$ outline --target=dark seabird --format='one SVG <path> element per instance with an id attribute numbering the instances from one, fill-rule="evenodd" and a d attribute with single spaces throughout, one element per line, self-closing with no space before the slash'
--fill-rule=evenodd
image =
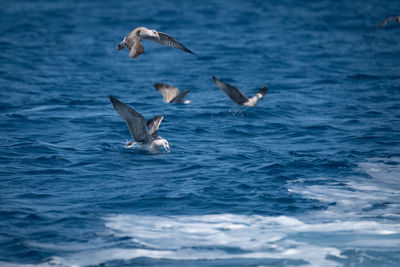
<path id="1" fill-rule="evenodd" d="M 141 54 L 145 53 L 141 40 L 144 39 L 153 41 L 163 46 L 167 46 L 183 50 L 184 52 L 195 54 L 195 53 L 191 51 L 175 39 L 167 34 L 166 33 L 158 32 L 155 30 L 150 30 L 145 27 L 139 27 L 135 29 L 124 38 L 122 42 L 118 44 L 117 49 L 119 50 L 123 49 L 128 46 L 129 50 L 129 56 L 132 58 L 136 58 Z"/>
<path id="2" fill-rule="evenodd" d="M 169 103 L 182 103 L 187 104 L 192 102 L 189 100 L 184 100 L 184 97 L 190 92 L 189 90 L 185 90 L 180 93 L 178 88 L 165 84 L 158 83 L 154 84 L 154 86 L 163 96 L 164 102 Z"/>
<path id="3" fill-rule="evenodd" d="M 120 101 L 116 98 L 110 94 L 110 100 L 114 108 L 125 121 L 135 142 L 129 141 L 126 145 L 128 148 L 138 144 L 140 148 L 147 150 L 151 152 L 156 152 L 162 147 L 167 151 L 171 151 L 168 141 L 160 136 L 158 136 L 158 129 L 161 122 L 164 116 L 158 116 L 153 118 L 146 122 L 143 116 L 127 105 Z"/>
<path id="4" fill-rule="evenodd" d="M 217 86 L 218 87 L 228 95 L 232 100 L 232 101 L 241 106 L 252 107 L 256 106 L 259 99 L 262 99 L 265 95 L 267 93 L 268 89 L 267 87 L 262 88 L 256 95 L 250 98 L 249 98 L 242 93 L 239 89 L 221 81 L 215 77 L 213 75 L 213 80 Z"/>
<path id="5" fill-rule="evenodd" d="M 384 26 L 388 23 L 392 21 L 395 22 L 400 23 L 400 16 L 392 16 L 390 17 L 389 17 L 383 21 L 377 26 L 376 25 L 376 29 L 378 29 Z"/>

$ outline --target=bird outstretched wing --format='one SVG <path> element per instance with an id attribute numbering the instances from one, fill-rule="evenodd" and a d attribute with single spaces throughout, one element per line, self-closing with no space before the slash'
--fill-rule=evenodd
<path id="1" fill-rule="evenodd" d="M 236 104 L 241 105 L 242 105 L 249 100 L 248 97 L 243 94 L 240 90 L 235 87 L 221 81 L 214 76 L 213 75 L 213 80 L 217 86 L 219 88 L 227 94 Z"/>
<path id="2" fill-rule="evenodd" d="M 116 98 L 110 94 L 110 100 L 114 108 L 125 121 L 129 129 L 132 136 L 136 142 L 145 143 L 150 143 L 153 139 L 149 133 L 147 129 L 147 125 L 146 121 L 142 115 L 131 108 L 127 105 L 120 101 Z"/>
<path id="3" fill-rule="evenodd" d="M 159 32 L 158 31 L 159 38 L 158 38 L 151 36 L 144 36 L 141 38 L 145 39 L 150 40 L 159 44 L 163 46 L 166 46 L 175 48 L 180 49 L 188 53 L 196 54 L 190 50 L 171 36 L 165 33 Z"/>

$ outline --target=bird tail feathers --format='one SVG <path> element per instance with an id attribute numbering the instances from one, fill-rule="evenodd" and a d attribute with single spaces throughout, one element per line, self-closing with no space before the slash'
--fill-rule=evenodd
<path id="1" fill-rule="evenodd" d="M 118 44 L 117 49 L 120 50 L 125 48 L 126 46 L 127 48 L 127 45 L 124 39 L 122 42 Z"/>

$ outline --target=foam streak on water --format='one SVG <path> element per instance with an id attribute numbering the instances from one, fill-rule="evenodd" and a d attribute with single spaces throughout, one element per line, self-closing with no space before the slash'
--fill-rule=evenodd
<path id="1" fill-rule="evenodd" d="M 103 218 L 105 229 L 101 236 L 111 238 L 116 246 L 110 247 L 102 245 L 105 240 L 98 240 L 87 246 L 82 246 L 65 243 L 57 245 L 57 250 L 69 251 L 70 257 L 54 257 L 40 266 L 77 266 L 96 265 L 108 262 L 136 264 L 138 260 L 144 257 L 156 260 L 170 260 L 188 262 L 219 261 L 225 264 L 239 264 L 238 260 L 246 259 L 247 263 L 255 263 L 259 261 L 276 260 L 281 263 L 298 263 L 310 266 L 341 266 L 343 262 L 354 260 L 360 264 L 375 265 L 386 263 L 395 263 L 398 257 L 389 260 L 383 255 L 376 257 L 376 251 L 399 251 L 400 241 L 400 226 L 396 212 L 400 206 L 400 202 L 392 200 L 399 190 L 385 186 L 394 182 L 390 178 L 400 171 L 398 165 L 385 165 L 384 160 L 375 158 L 370 161 L 381 163 L 360 163 L 358 168 L 368 173 L 374 172 L 368 181 L 353 177 L 351 182 L 331 184 L 320 186 L 308 186 L 303 184 L 305 179 L 290 182 L 287 186 L 289 191 L 324 202 L 336 202 L 324 211 L 314 211 L 300 217 L 247 215 L 224 214 L 165 216 L 111 215 Z M 33 247 L 56 249 L 52 244 L 31 243 Z M 390 203 L 387 207 L 373 208 L 378 203 Z M 399 162 L 398 158 L 393 158 L 390 163 Z"/>

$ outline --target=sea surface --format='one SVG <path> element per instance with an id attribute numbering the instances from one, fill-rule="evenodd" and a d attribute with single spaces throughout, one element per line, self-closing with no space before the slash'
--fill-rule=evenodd
<path id="1" fill-rule="evenodd" d="M 0 2 L 0 266 L 255 266 L 400 266 L 400 24 L 391 23 L 376 31 L 375 26 L 388 16 L 400 15 L 400 1 L 236 1 L 15 1 Z M 148 118 L 164 115 L 159 134 L 168 140 L 172 151 L 153 153 L 123 147 L 131 138 L 128 129 L 109 101 L 110 93 Z M 117 51 L 115 46 L 138 25 L 170 34 L 197 55 L 192 55 L 177 49 L 162 47 L 149 41 L 143 41 L 146 53 L 133 60 L 129 58 L 127 50 Z M 212 81 L 212 75 L 241 89 L 245 95 L 252 96 L 265 85 L 270 90 L 255 108 L 243 108 L 235 105 Z M 188 91 L 191 104 L 165 104 L 153 83 L 166 83 Z"/>

